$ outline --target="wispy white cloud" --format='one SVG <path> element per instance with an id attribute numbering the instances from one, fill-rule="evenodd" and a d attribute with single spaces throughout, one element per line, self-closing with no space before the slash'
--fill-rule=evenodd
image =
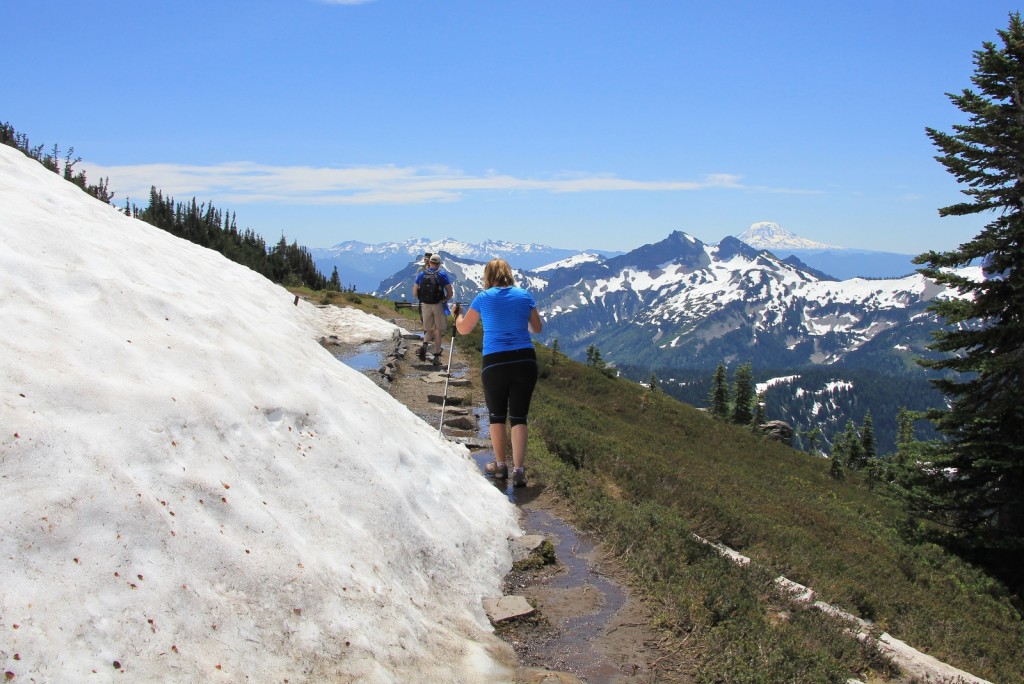
<path id="1" fill-rule="evenodd" d="M 607 175 L 572 174 L 549 178 L 524 178 L 492 172 L 477 176 L 442 166 L 409 167 L 392 165 L 349 167 L 272 166 L 245 162 L 232 162 L 207 166 L 164 164 L 109 166 L 83 163 L 90 180 L 109 177 L 109 186 L 122 201 L 127 196 L 141 201 L 148 197 L 151 185 L 174 198 L 199 197 L 239 203 L 263 202 L 302 205 L 353 204 L 405 204 L 454 202 L 473 193 L 500 192 L 539 192 L 558 193 L 609 192 L 689 192 L 705 190 L 725 190 L 778 191 L 773 189 L 745 186 L 737 174 L 711 174 L 697 180 L 636 180 Z"/>

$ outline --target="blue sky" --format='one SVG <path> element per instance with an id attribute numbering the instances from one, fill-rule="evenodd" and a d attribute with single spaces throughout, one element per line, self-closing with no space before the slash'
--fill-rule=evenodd
<path id="1" fill-rule="evenodd" d="M 909 253 L 953 248 L 976 234 L 987 218 L 938 218 L 937 208 L 960 201 L 959 187 L 938 163 L 923 128 L 946 130 L 963 119 L 944 94 L 970 87 L 974 51 L 997 38 L 1020 3 L 997 0 L 871 0 L 855 3 L 777 1 L 700 3 L 683 0 L 382 0 L 339 2 L 320 0 L 180 0 L 165 2 L 59 0 L 7 3 L 0 60 L 9 67 L 0 83 L 0 121 L 7 121 L 36 144 L 74 146 L 91 181 L 108 176 L 118 206 L 128 197 L 144 206 L 151 184 L 178 200 L 199 199 L 236 213 L 238 223 L 276 241 L 282 234 L 312 248 L 349 240 L 378 242 L 418 237 L 528 241 L 568 248 L 632 249 L 680 229 L 710 243 L 741 232 L 756 221 L 773 221 L 802 236 L 835 245 Z"/>

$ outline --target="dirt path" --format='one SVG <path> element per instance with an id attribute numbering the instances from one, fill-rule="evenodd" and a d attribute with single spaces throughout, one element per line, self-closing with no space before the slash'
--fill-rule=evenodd
<path id="1" fill-rule="evenodd" d="M 622 580 L 624 573 L 602 547 L 572 527 L 570 510 L 538 482 L 517 490 L 505 490 L 504 482 L 496 481 L 522 511 L 521 524 L 526 533 L 544 535 L 555 547 L 557 563 L 532 571 L 512 573 L 504 580 L 504 593 L 522 595 L 538 610 L 535 616 L 499 624 L 496 632 L 513 647 L 520 661 L 518 682 L 587 682 L 591 684 L 611 684 L 690 681 L 686 665 L 673 641 L 651 628 L 652 613 L 642 601 L 635 599 Z M 492 458 L 485 429 L 481 432 L 476 414 L 481 413 L 482 395 L 477 367 L 459 350 L 452 361 L 444 419 L 463 424 L 462 428 L 445 426 L 444 436 L 469 444 L 480 466 Z M 418 341 L 408 340 L 406 357 L 396 359 L 392 381 L 377 379 L 393 396 L 430 424 L 439 427 L 441 418 L 440 397 L 444 395 L 444 374 L 448 364 L 447 345 L 441 369 L 417 360 Z M 335 350 L 341 359 L 345 351 Z"/>

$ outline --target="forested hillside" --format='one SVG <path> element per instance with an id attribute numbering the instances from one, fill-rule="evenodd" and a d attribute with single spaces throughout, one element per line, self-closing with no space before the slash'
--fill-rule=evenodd
<path id="1" fill-rule="evenodd" d="M 754 365 L 752 370 L 755 383 L 765 387 L 761 396 L 766 420 L 782 420 L 792 425 L 796 433 L 795 448 L 809 450 L 812 445 L 805 437 L 813 430 L 819 430 L 814 446 L 825 454 L 829 453 L 837 435 L 842 433 L 849 419 L 861 425 L 869 412 L 872 416 L 880 456 L 895 453 L 897 439 L 897 416 L 902 408 L 915 413 L 943 405 L 943 397 L 922 371 L 897 373 L 857 368 L 811 366 L 792 369 L 766 370 Z M 713 380 L 713 372 L 657 369 L 654 373 L 662 389 L 671 396 L 700 408 L 707 408 Z M 626 366 L 619 369 L 630 379 L 647 382 L 651 374 L 648 369 Z M 924 440 L 937 436 L 929 421 L 921 420 L 916 423 L 916 438 Z M 731 385 L 736 367 L 728 368 Z"/>
<path id="2" fill-rule="evenodd" d="M 308 249 L 293 242 L 289 245 L 284 236 L 270 249 L 261 236 L 248 229 L 239 231 L 234 213 L 229 214 L 216 208 L 210 203 L 197 203 L 194 197 L 190 203 L 176 202 L 152 187 L 148 206 L 142 209 L 134 205 L 124 207 L 126 213 L 192 242 L 215 250 L 265 276 L 272 281 L 290 286 L 303 286 L 318 290 L 341 290 L 340 281 L 336 269 L 330 279 L 324 277 L 318 270 Z"/>

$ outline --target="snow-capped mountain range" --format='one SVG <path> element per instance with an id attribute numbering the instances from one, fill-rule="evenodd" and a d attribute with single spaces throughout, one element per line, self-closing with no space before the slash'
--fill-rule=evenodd
<path id="1" fill-rule="evenodd" d="M 547 321 L 546 335 L 559 338 L 561 348 L 572 355 L 595 343 L 609 360 L 656 367 L 713 368 L 717 363 L 750 360 L 762 367 L 784 368 L 818 364 L 867 363 L 867 356 L 923 354 L 938 321 L 926 310 L 932 299 L 957 295 L 918 274 L 887 280 L 852 279 L 840 281 L 822 279 L 819 275 L 730 237 L 712 246 L 677 231 L 661 242 L 597 264 L 586 264 L 545 274 L 548 285 L 538 296 Z M 971 277 L 982 277 L 979 269 L 966 269 Z"/>
<path id="2" fill-rule="evenodd" d="M 926 355 L 931 333 L 940 323 L 926 308 L 936 298 L 957 295 L 918 274 L 892 279 L 873 280 L 858 278 L 839 281 L 729 236 L 713 246 L 684 233 L 675 232 L 662 241 L 613 257 L 571 259 L 531 271 L 517 270 L 517 281 L 532 291 L 546 320 L 543 341 L 559 340 L 561 351 L 581 359 L 589 345 L 597 345 L 608 362 L 655 368 L 700 369 L 750 360 L 757 366 L 775 368 L 843 364 L 861 367 L 907 365 L 909 357 Z M 482 286 L 483 263 L 444 253 L 446 269 L 455 277 L 457 298 L 467 302 Z M 419 264 L 413 262 L 384 282 L 379 293 L 391 299 L 411 298 L 411 283 Z M 964 269 L 972 277 L 982 277 L 980 269 Z"/>
<path id="3" fill-rule="evenodd" d="M 654 370 L 673 395 L 700 406 L 708 393 L 702 384 L 720 362 L 732 369 L 749 360 L 757 373 L 775 371 L 791 379 L 765 389 L 771 417 L 782 419 L 803 430 L 821 428 L 823 449 L 850 418 L 860 421 L 870 407 L 878 417 L 894 415 L 900 405 L 917 411 L 940 405 L 942 400 L 913 359 L 932 355 L 927 346 L 941 323 L 927 308 L 936 298 L 958 296 L 915 272 L 910 255 L 897 255 L 886 265 L 886 253 L 845 249 L 803 239 L 766 221 L 753 226 L 742 235 L 759 247 L 729 236 L 715 246 L 680 231 L 624 254 L 576 253 L 527 270 L 515 270 L 516 280 L 534 293 L 546 322 L 541 341 L 550 344 L 557 338 L 562 352 L 582 361 L 590 344 L 598 347 L 604 359 L 636 379 L 646 380 Z M 467 303 L 482 287 L 483 266 L 494 250 L 459 247 L 459 254 L 420 242 L 408 248 L 414 254 L 380 284 L 377 294 L 393 300 L 411 300 L 411 286 L 423 251 L 440 251 L 454 280 L 457 299 Z M 857 273 L 874 264 L 885 271 L 885 279 L 839 278 L 823 269 L 828 259 Z M 875 424 L 880 448 L 894 448 L 895 434 L 887 420 Z M 505 255 L 515 267 L 525 262 L 517 255 L 530 252 L 504 243 Z M 964 270 L 971 278 L 983 277 L 978 267 Z M 487 255 L 477 260 L 464 254 Z"/>
<path id="4" fill-rule="evenodd" d="M 450 238 L 437 240 L 421 236 L 401 242 L 370 243 L 345 241 L 328 248 L 309 248 L 319 270 L 329 277 L 336 267 L 343 285 L 353 286 L 360 292 L 384 292 L 390 288 L 383 284 L 411 265 L 418 264 L 425 252 L 439 252 L 462 261 L 485 262 L 494 257 L 505 258 L 515 267 L 540 273 L 549 272 L 581 263 L 596 262 L 622 255 L 622 252 L 590 249 L 574 250 L 527 243 L 523 244 L 500 240 L 489 240 L 479 243 L 468 243 Z M 752 247 L 769 251 L 805 270 L 816 271 L 820 278 L 841 280 L 856 277 L 881 278 L 900 277 L 915 273 L 917 266 L 912 263 L 913 255 L 834 246 L 801 237 L 769 220 L 753 224 L 736 238 Z"/>
<path id="5" fill-rule="evenodd" d="M 438 240 L 422 237 L 400 242 L 372 244 L 355 241 L 346 241 L 328 248 L 313 248 L 309 250 L 319 270 L 329 277 L 335 267 L 344 286 L 354 285 L 359 292 L 370 292 L 387 290 L 381 283 L 413 264 L 418 266 L 425 252 L 439 252 L 466 261 L 485 262 L 494 257 L 500 257 L 523 269 L 534 269 L 567 259 L 576 259 L 583 252 L 534 244 L 522 244 L 499 240 L 489 240 L 474 244 L 448 238 Z M 595 255 L 613 255 L 619 253 L 596 250 L 588 250 Z"/>

